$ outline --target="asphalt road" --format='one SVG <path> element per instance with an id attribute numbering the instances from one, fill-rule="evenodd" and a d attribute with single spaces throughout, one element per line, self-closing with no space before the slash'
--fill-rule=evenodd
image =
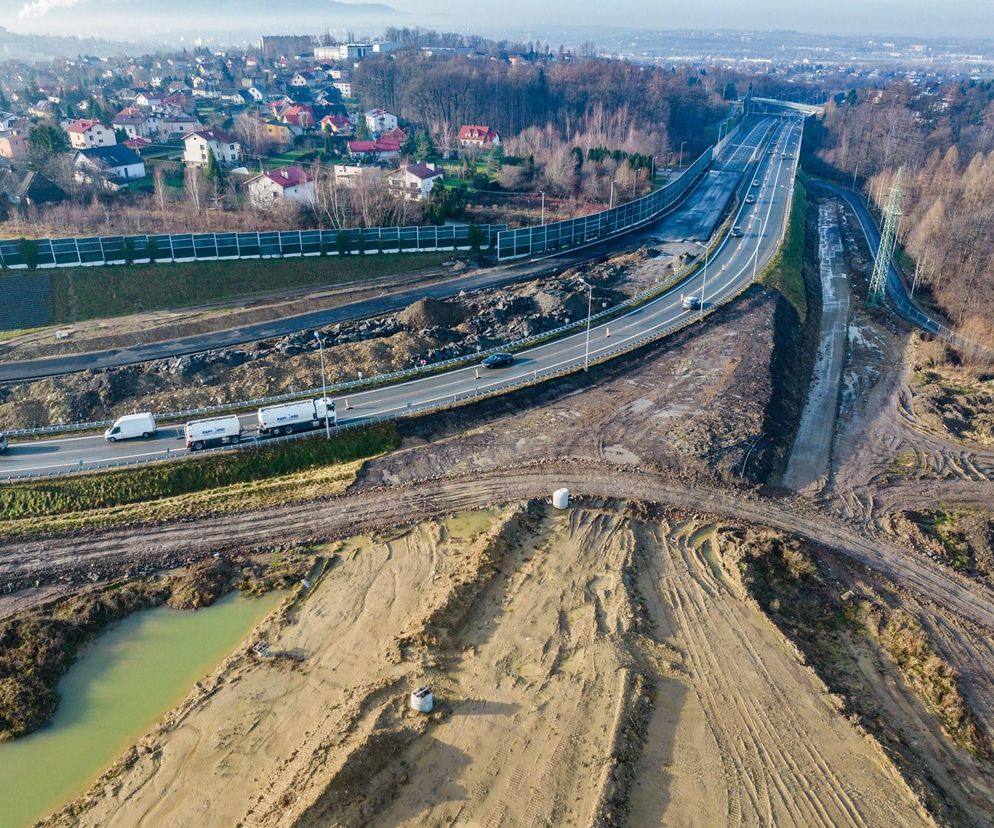
<path id="1" fill-rule="evenodd" d="M 400 415 L 475 396 L 497 392 L 572 369 L 607 357 L 616 349 L 634 345 L 679 324 L 694 321 L 702 312 L 682 308 L 682 295 L 703 295 L 708 307 L 723 302 L 749 284 L 779 247 L 790 199 L 801 128 L 795 120 L 780 124 L 772 120 L 758 123 L 744 137 L 731 156 L 743 164 L 766 136 L 774 144 L 772 153 L 760 150 L 760 163 L 755 175 L 758 185 L 747 188 L 756 201 L 752 204 L 740 203 L 734 223 L 744 231 L 741 238 L 726 237 L 711 256 L 707 267 L 655 300 L 590 329 L 518 353 L 511 367 L 493 370 L 465 367 L 336 399 L 340 423 Z M 183 456 L 187 454 L 179 428 L 167 426 L 152 439 L 110 444 L 95 435 L 12 443 L 8 452 L 0 457 L 0 478 L 24 478 Z M 254 428 L 254 413 L 241 416 L 246 428 Z"/>
<path id="2" fill-rule="evenodd" d="M 348 321 L 385 315 L 402 309 L 424 297 L 443 299 L 465 292 L 496 287 L 532 279 L 637 246 L 650 235 L 659 236 L 661 231 L 667 239 L 706 238 L 710 236 L 732 196 L 738 177 L 734 170 L 743 165 L 742 158 L 748 156 L 741 144 L 732 143 L 721 166 L 734 172 L 707 173 L 679 204 L 677 210 L 655 224 L 657 232 L 649 235 L 643 227 L 626 234 L 548 257 L 516 261 L 464 274 L 445 280 L 335 307 L 229 329 L 129 347 L 10 362 L 0 362 L 0 384 L 62 375 L 87 370 L 105 369 L 230 347 Z M 274 271 L 278 271 L 279 261 L 273 260 Z M 745 136 L 753 135 L 755 125 Z"/>

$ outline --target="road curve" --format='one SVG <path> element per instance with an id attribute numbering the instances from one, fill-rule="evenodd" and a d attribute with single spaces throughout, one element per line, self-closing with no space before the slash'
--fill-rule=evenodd
<path id="1" fill-rule="evenodd" d="M 712 254 L 707 267 L 656 299 L 590 329 L 519 352 L 512 367 L 493 371 L 471 366 L 337 398 L 340 424 L 403 416 L 458 401 L 500 392 L 582 367 L 586 363 L 609 358 L 613 353 L 701 317 L 701 312 L 682 308 L 682 294 L 702 295 L 708 307 L 722 303 L 741 291 L 777 250 L 787 214 L 801 128 L 797 121 L 777 125 L 771 121 L 758 124 L 750 133 L 757 142 L 768 136 L 772 152 L 763 152 L 750 190 L 755 202 L 740 204 L 734 223 L 742 229 L 742 238 L 726 237 Z M 0 460 L 0 478 L 20 479 L 181 457 L 187 454 L 179 427 L 167 426 L 151 440 L 107 444 L 99 434 L 15 442 Z M 241 415 L 244 427 L 252 430 L 254 414 Z M 745 142 L 749 154 L 762 145 Z"/>

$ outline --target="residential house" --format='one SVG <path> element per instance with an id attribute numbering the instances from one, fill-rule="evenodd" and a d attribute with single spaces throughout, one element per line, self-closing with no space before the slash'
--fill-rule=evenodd
<path id="1" fill-rule="evenodd" d="M 112 123 L 114 128 L 124 130 L 129 138 L 147 138 L 158 134 L 159 128 L 157 117 L 153 112 L 140 109 L 136 107 L 130 107 L 123 110 L 115 116 Z"/>
<path id="2" fill-rule="evenodd" d="M 350 81 L 346 80 L 334 80 L 331 85 L 339 91 L 344 98 L 351 98 L 353 95 L 352 85 Z"/>
<path id="3" fill-rule="evenodd" d="M 141 179 L 146 176 L 146 169 L 143 159 L 132 149 L 123 145 L 95 147 L 78 151 L 74 158 L 77 180 L 95 183 L 99 182 L 112 187 L 121 182 Z"/>
<path id="4" fill-rule="evenodd" d="M 475 125 L 462 125 L 458 134 L 458 143 L 461 147 L 487 150 L 500 145 L 500 136 L 496 131 L 487 126 Z"/>
<path id="5" fill-rule="evenodd" d="M 290 81 L 290 86 L 297 88 L 305 87 L 310 87 L 314 85 L 318 82 L 318 76 L 313 72 L 305 70 L 301 70 L 294 73 Z"/>
<path id="6" fill-rule="evenodd" d="M 19 206 L 39 206 L 44 204 L 60 202 L 66 200 L 66 195 L 64 191 L 51 181 L 39 173 L 34 171 L 0 170 L 0 199 L 4 199 L 11 204 Z"/>
<path id="7" fill-rule="evenodd" d="M 134 96 L 134 102 L 137 107 L 147 109 L 160 108 L 163 104 L 164 95 L 157 92 L 143 91 Z"/>
<path id="8" fill-rule="evenodd" d="M 379 137 L 381 141 L 394 141 L 402 145 L 407 138 L 407 133 L 402 128 L 398 127 L 388 132 L 380 135 Z"/>
<path id="9" fill-rule="evenodd" d="M 280 201 L 291 201 L 303 204 L 313 204 L 315 199 L 314 179 L 312 174 L 299 166 L 291 166 L 279 169 L 266 171 L 250 179 L 246 184 L 251 202 L 256 206 L 265 207 Z"/>
<path id="10" fill-rule="evenodd" d="M 284 149 L 293 145 L 295 136 L 293 130 L 289 125 L 273 121 L 266 121 L 261 124 L 263 135 L 268 143 L 280 149 Z"/>
<path id="11" fill-rule="evenodd" d="M 398 127 L 398 120 L 396 116 L 380 108 L 376 108 L 366 112 L 364 115 L 367 127 L 370 133 L 378 136 L 384 133 L 388 133 Z"/>
<path id="12" fill-rule="evenodd" d="M 388 176 L 388 185 L 392 194 L 410 201 L 423 201 L 427 199 L 433 187 L 443 179 L 443 172 L 433 164 L 421 162 L 403 166 Z"/>
<path id="13" fill-rule="evenodd" d="M 353 158 L 369 161 L 398 161 L 400 156 L 400 144 L 394 141 L 363 140 L 365 141 L 349 141 L 347 145 L 348 151 Z"/>
<path id="14" fill-rule="evenodd" d="M 381 173 L 380 169 L 376 167 L 364 166 L 356 164 L 335 164 L 332 169 L 336 186 L 352 189 L 357 188 L 363 177 L 379 177 Z"/>
<path id="15" fill-rule="evenodd" d="M 253 85 L 248 88 L 247 90 L 255 102 L 260 102 L 264 101 L 266 96 L 257 86 Z"/>
<path id="16" fill-rule="evenodd" d="M 175 140 L 182 140 L 188 135 L 204 127 L 195 117 L 185 114 L 165 114 L 160 117 L 158 122 L 159 130 L 159 135 L 168 141 Z"/>
<path id="17" fill-rule="evenodd" d="M 294 104 L 283 109 L 281 115 L 281 119 L 283 123 L 303 129 L 310 129 L 315 127 L 315 117 L 313 109 L 309 104 Z"/>
<path id="18" fill-rule="evenodd" d="M 24 133 L 15 131 L 2 131 L 0 134 L 0 156 L 16 162 L 23 160 L 28 157 L 28 146 L 27 137 Z"/>
<path id="19" fill-rule="evenodd" d="M 185 89 L 174 91 L 162 98 L 161 108 L 165 110 L 169 109 L 178 110 L 188 114 L 193 114 L 196 110 L 196 103 L 195 99 L 191 93 Z"/>
<path id="20" fill-rule="evenodd" d="M 337 115 L 325 115 L 320 122 L 320 127 L 323 132 L 329 132 L 335 135 L 351 135 L 353 131 L 353 125 L 347 116 Z"/>
<path id="21" fill-rule="evenodd" d="M 96 121 L 85 119 L 71 122 L 66 129 L 69 137 L 71 146 L 76 149 L 85 149 L 90 147 L 111 146 L 117 144 L 114 129 Z"/>
<path id="22" fill-rule="evenodd" d="M 184 136 L 184 160 L 188 167 L 203 167 L 207 165 L 210 152 L 214 155 L 216 162 L 222 166 L 233 166 L 241 161 L 241 148 L 237 140 L 221 129 L 209 129 L 196 131 Z"/>

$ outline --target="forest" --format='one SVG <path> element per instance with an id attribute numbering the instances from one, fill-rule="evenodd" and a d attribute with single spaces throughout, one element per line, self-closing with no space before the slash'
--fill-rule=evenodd
<path id="1" fill-rule="evenodd" d="M 854 90 L 829 107 L 823 120 L 810 126 L 809 135 L 823 161 L 844 172 L 847 184 L 856 179 L 878 206 L 884 205 L 898 169 L 903 167 L 902 189 L 903 197 L 899 242 L 914 261 L 920 283 L 964 336 L 994 347 L 994 168 L 994 83 L 968 81 L 924 87 L 903 83 L 879 89 Z"/>

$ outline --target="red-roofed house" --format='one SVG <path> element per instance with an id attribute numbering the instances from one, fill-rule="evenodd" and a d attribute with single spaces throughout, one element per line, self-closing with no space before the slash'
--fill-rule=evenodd
<path id="1" fill-rule="evenodd" d="M 198 167 L 205 167 L 208 161 L 209 153 L 213 153 L 216 160 L 221 166 L 233 166 L 241 161 L 241 150 L 240 145 L 232 136 L 220 129 L 209 129 L 192 132 L 184 137 L 184 160 L 187 166 Z"/>
<path id="2" fill-rule="evenodd" d="M 326 131 L 336 135 L 348 135 L 353 133 L 353 127 L 351 122 L 346 116 L 338 115 L 326 115 L 321 119 L 320 124 L 322 131 Z"/>
<path id="3" fill-rule="evenodd" d="M 76 149 L 85 149 L 93 147 L 117 145 L 116 137 L 113 129 L 97 121 L 85 119 L 72 122 L 65 128 L 70 140 L 71 146 Z"/>
<path id="4" fill-rule="evenodd" d="M 392 130 L 384 134 L 380 135 L 379 139 L 382 141 L 386 140 L 389 141 L 395 141 L 402 145 L 407 138 L 407 134 L 401 127 L 397 127 Z"/>
<path id="5" fill-rule="evenodd" d="M 283 110 L 281 120 L 288 125 L 300 127 L 304 129 L 309 129 L 315 127 L 315 118 L 313 109 L 310 105 L 304 104 L 293 104 Z"/>
<path id="6" fill-rule="evenodd" d="M 280 201 L 292 201 L 304 204 L 313 204 L 315 195 L 313 175 L 298 165 L 267 171 L 249 180 L 246 185 L 250 199 L 255 206 L 266 207 Z"/>
<path id="7" fill-rule="evenodd" d="M 475 125 L 464 125 L 460 127 L 458 135 L 458 142 L 460 146 L 470 148 L 489 149 L 500 145 L 500 136 L 496 131 L 487 126 Z"/>
<path id="8" fill-rule="evenodd" d="M 398 160 L 400 155 L 400 144 L 394 141 L 364 140 L 348 141 L 348 152 L 354 157 L 369 160 Z"/>
<path id="9" fill-rule="evenodd" d="M 414 201 L 423 201 L 428 197 L 436 182 L 441 183 L 443 176 L 442 170 L 437 168 L 434 164 L 421 162 L 404 166 L 388 176 L 388 184 L 392 194 Z"/>

